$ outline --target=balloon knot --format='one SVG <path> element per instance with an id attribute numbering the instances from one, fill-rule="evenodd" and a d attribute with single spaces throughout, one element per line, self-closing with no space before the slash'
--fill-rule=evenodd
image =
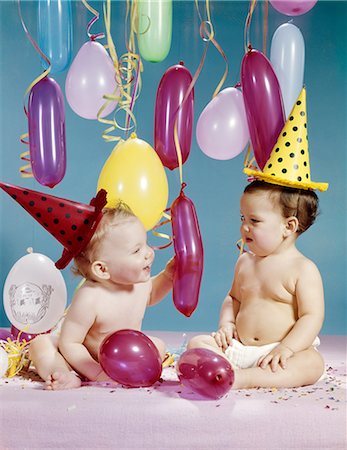
<path id="1" fill-rule="evenodd" d="M 131 139 L 136 139 L 137 137 L 136 133 L 134 132 L 132 132 L 130 136 Z"/>

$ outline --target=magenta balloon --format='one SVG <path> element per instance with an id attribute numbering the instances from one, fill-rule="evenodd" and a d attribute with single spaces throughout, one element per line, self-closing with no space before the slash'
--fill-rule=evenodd
<path id="1" fill-rule="evenodd" d="M 177 363 L 177 374 L 182 384 L 200 395 L 213 399 L 219 399 L 227 393 L 233 385 L 234 379 L 234 372 L 230 364 L 227 359 L 208 349 L 196 348 L 185 351 L 180 357 Z"/>
<path id="2" fill-rule="evenodd" d="M 194 118 L 194 90 L 191 91 L 187 99 L 183 104 L 181 108 L 179 108 L 188 89 L 192 81 L 192 77 L 189 71 L 182 62 L 171 67 L 166 71 L 161 79 L 157 92 L 155 108 L 154 147 L 164 166 L 172 170 L 179 166 L 174 138 L 174 125 L 177 116 L 177 132 L 182 155 L 182 163 L 183 165 L 189 156 L 192 138 L 192 130 Z"/>
<path id="3" fill-rule="evenodd" d="M 13 337 L 11 333 L 8 329 L 5 329 L 1 328 L 0 331 L 0 340 L 4 340 L 6 341 L 8 337 L 12 339 L 13 339 Z"/>
<path id="4" fill-rule="evenodd" d="M 279 12 L 289 16 L 296 16 L 304 14 L 313 8 L 317 2 L 317 0 L 285 0 L 287 1 L 279 0 L 270 0 L 271 5 Z"/>
<path id="5" fill-rule="evenodd" d="M 97 119 L 97 113 L 106 101 L 103 97 L 106 94 L 113 94 L 117 87 L 113 62 L 103 45 L 95 41 L 87 41 L 80 49 L 76 55 L 68 71 L 65 84 L 65 90 L 67 101 L 74 112 L 80 116 L 87 119 Z M 111 101 L 100 115 L 101 118 L 106 117 L 115 109 L 117 102 Z"/>
<path id="6" fill-rule="evenodd" d="M 132 387 L 143 387 L 150 386 L 160 379 L 162 368 L 162 361 L 158 350 L 154 343 L 145 335 L 139 331 L 128 329 L 124 329 L 116 332 L 106 337 L 100 347 L 99 354 L 99 361 L 101 366 L 107 375 L 115 381 L 125 386 Z"/>
<path id="7" fill-rule="evenodd" d="M 241 81 L 244 101 L 251 143 L 256 161 L 260 169 L 263 169 L 267 161 L 281 131 L 285 123 L 285 113 L 279 83 L 274 71 L 269 60 L 259 51 L 252 49 L 243 57 L 241 69 Z"/>
<path id="8" fill-rule="evenodd" d="M 180 195 L 173 203 L 171 209 L 171 217 L 173 237 L 173 241 L 176 258 L 176 266 L 173 283 L 173 301 L 178 311 L 188 317 L 193 313 L 197 306 L 198 302 L 204 262 L 203 255 L 203 246 L 196 211 L 193 203 L 189 198 L 185 196 L 182 189 Z"/>
<path id="9" fill-rule="evenodd" d="M 53 78 L 45 77 L 32 87 L 29 97 L 28 104 L 28 124 L 29 138 L 30 158 L 33 175 L 37 181 L 41 184 L 52 188 L 62 180 L 66 171 L 66 148 L 65 125 L 65 115 L 64 98 L 59 85 Z"/>
<path id="10" fill-rule="evenodd" d="M 31 340 L 37 336 L 37 334 L 32 334 L 23 332 L 19 333 L 21 332 L 13 325 L 11 327 L 11 334 L 12 338 L 10 339 L 17 339 L 20 333 L 20 340 L 21 341 L 25 340 L 27 342 L 31 341 Z M 47 334 L 45 333 L 40 333 L 43 334 Z"/>

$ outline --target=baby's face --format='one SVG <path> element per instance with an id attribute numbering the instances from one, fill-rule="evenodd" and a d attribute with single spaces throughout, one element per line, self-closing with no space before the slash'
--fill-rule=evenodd
<path id="1" fill-rule="evenodd" d="M 268 192 L 258 191 L 260 192 L 247 193 L 243 194 L 240 201 L 241 221 L 241 235 L 243 240 L 247 245 L 251 252 L 259 256 L 266 256 L 275 252 L 283 241 L 286 227 L 286 221 L 282 214 L 279 206 L 274 204 L 274 200 L 270 198 Z"/>
<path id="2" fill-rule="evenodd" d="M 106 264 L 112 282 L 119 284 L 125 284 L 129 285 L 148 281 L 151 274 L 151 268 L 154 258 L 154 252 L 152 248 L 147 245 L 147 235 L 143 225 L 136 217 L 132 217 L 115 226 L 111 226 L 105 237 L 98 252 L 98 259 L 102 261 Z"/>

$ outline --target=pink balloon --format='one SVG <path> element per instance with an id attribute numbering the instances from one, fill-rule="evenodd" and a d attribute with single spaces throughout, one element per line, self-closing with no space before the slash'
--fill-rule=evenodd
<path id="1" fill-rule="evenodd" d="M 11 327 L 11 333 L 12 339 L 17 339 L 19 335 L 21 341 L 26 340 L 24 341 L 28 342 L 35 338 L 38 334 L 35 334 L 22 332 L 13 325 Z M 49 331 L 45 333 L 38 333 L 41 334 L 45 334 L 49 333 Z"/>
<path id="2" fill-rule="evenodd" d="M 220 160 L 225 160 L 233 158 L 243 151 L 249 139 L 249 134 L 242 92 L 234 87 L 223 89 L 216 97 L 211 100 L 202 112 L 197 122 L 196 135 L 198 144 L 202 151 L 209 157 Z"/>
<path id="3" fill-rule="evenodd" d="M 252 49 L 243 57 L 241 69 L 241 81 L 248 125 L 253 150 L 256 161 L 260 169 L 263 169 L 267 161 L 281 131 L 285 123 L 285 113 L 279 83 L 271 64 L 264 54 L 259 51 Z"/>
<path id="4" fill-rule="evenodd" d="M 173 299 L 176 309 L 189 318 L 197 306 L 198 302 L 204 262 L 203 257 L 203 246 L 196 211 L 193 203 L 183 192 L 185 185 L 184 183 L 179 196 L 173 203 L 171 209 L 171 217 L 173 236 L 173 241 L 176 258 L 176 266 L 173 283 Z"/>
<path id="5" fill-rule="evenodd" d="M 100 347 L 99 354 L 99 361 L 101 366 L 107 375 L 115 381 L 125 386 L 132 387 L 143 387 L 150 386 L 160 379 L 162 368 L 162 361 L 158 350 L 154 343 L 145 335 L 139 331 L 128 329 L 122 329 L 106 337 Z"/>
<path id="6" fill-rule="evenodd" d="M 65 115 L 64 98 L 59 85 L 53 78 L 45 77 L 32 87 L 29 95 L 28 104 L 28 126 L 29 138 L 30 160 L 33 174 L 36 180 L 41 184 L 52 188 L 62 180 L 66 171 L 66 148 L 65 125 Z"/>
<path id="7" fill-rule="evenodd" d="M 0 330 L 0 341 L 2 340 L 6 341 L 8 337 L 12 339 L 13 339 L 13 337 L 10 331 L 6 329 L 2 328 Z"/>
<path id="8" fill-rule="evenodd" d="M 87 41 L 80 49 L 73 61 L 67 74 L 65 86 L 65 91 L 68 103 L 75 113 L 84 118 L 89 119 L 97 119 L 97 114 L 102 105 L 106 102 L 102 95 L 113 93 L 117 86 L 115 78 L 115 71 L 112 60 L 104 47 L 99 43 L 95 41 Z M 110 102 L 100 115 L 101 118 L 105 117 L 111 113 L 116 107 L 117 102 Z"/>
<path id="9" fill-rule="evenodd" d="M 279 0 L 270 0 L 271 5 L 279 12 L 289 16 L 295 16 L 302 15 L 309 11 L 314 7 L 318 0 L 285 0 L 287 1 Z"/>
<path id="10" fill-rule="evenodd" d="M 223 357 L 214 352 L 207 349 L 197 348 L 185 351 L 178 360 L 176 368 L 178 376 L 182 384 L 200 395 L 213 399 L 219 399 L 227 393 L 233 385 L 234 379 L 234 372 L 229 362 Z"/>
<path id="11" fill-rule="evenodd" d="M 192 137 L 192 129 L 194 118 L 194 90 L 191 91 L 186 101 L 182 104 L 185 95 L 192 81 L 192 77 L 188 69 L 184 67 L 183 62 L 180 63 L 169 68 L 164 74 L 160 81 L 156 97 L 155 114 L 154 138 L 155 142 L 154 147 L 160 158 L 164 166 L 172 170 L 179 166 L 174 138 L 174 125 L 177 117 L 177 132 L 182 155 L 182 163 L 183 165 L 189 156 Z"/>

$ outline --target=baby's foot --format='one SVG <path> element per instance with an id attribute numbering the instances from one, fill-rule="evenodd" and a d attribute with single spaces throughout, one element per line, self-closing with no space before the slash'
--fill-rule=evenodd
<path id="1" fill-rule="evenodd" d="M 63 372 L 55 371 L 46 381 L 46 390 L 61 390 L 77 388 L 81 387 L 81 381 L 79 377 L 73 372 Z"/>

